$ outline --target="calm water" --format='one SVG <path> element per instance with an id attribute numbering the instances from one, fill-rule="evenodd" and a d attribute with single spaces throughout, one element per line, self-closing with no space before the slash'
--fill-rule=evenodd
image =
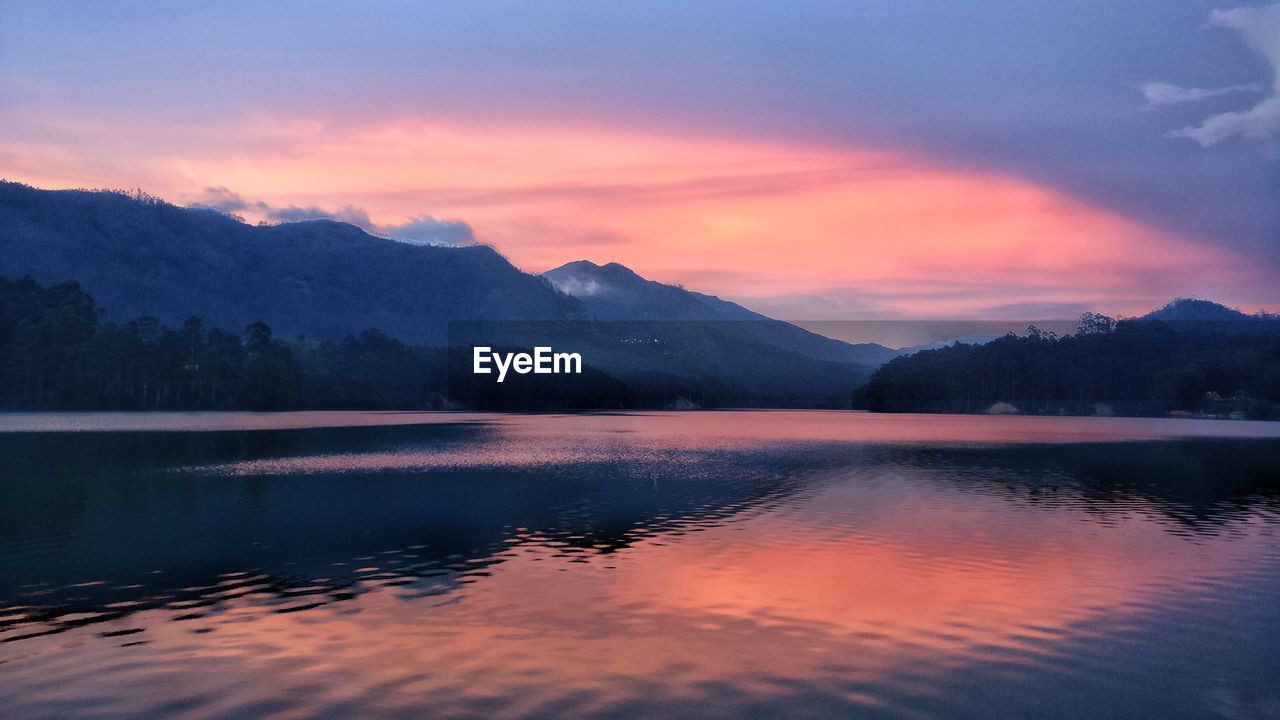
<path id="1" fill-rule="evenodd" d="M 817 718 L 1112 717 L 1280 718 L 1280 424 L 1171 420 L 882 416 L 842 413 L 741 412 L 554 416 L 364 413 L 0 416 L 0 717 L 31 717 L 813 717 Z"/>

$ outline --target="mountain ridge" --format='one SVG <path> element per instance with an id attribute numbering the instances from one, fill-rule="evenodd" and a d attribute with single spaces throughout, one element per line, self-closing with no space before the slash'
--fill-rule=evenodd
<path id="1" fill-rule="evenodd" d="M 733 322 L 757 340 L 822 360 L 877 366 L 897 356 L 898 352 L 874 343 L 849 343 L 829 338 L 750 310 L 736 303 L 711 295 L 647 279 L 621 264 L 613 262 L 602 265 L 586 260 L 576 260 L 542 273 L 556 288 L 581 301 L 590 318 L 608 321 L 666 320 L 674 319 L 704 322 Z"/>
<path id="2" fill-rule="evenodd" d="M 1179 297 L 1135 319 L 1142 320 L 1155 320 L 1170 323 L 1260 322 L 1273 321 L 1280 319 L 1277 315 L 1261 311 L 1252 315 L 1209 299 L 1193 297 Z"/>
<path id="3" fill-rule="evenodd" d="M 858 348 L 755 313 L 722 299 L 647 280 L 621 265 L 590 266 L 613 285 L 637 291 L 610 317 L 594 296 L 575 297 L 556 288 L 553 278 L 523 272 L 490 246 L 451 247 L 408 244 L 372 235 L 351 224 L 324 219 L 253 227 L 213 209 L 178 207 L 157 199 L 114 192 L 40 190 L 15 183 L 0 183 L 0 276 L 30 277 L 46 286 L 74 280 L 108 311 L 107 319 L 122 322 L 151 316 L 167 327 L 182 327 L 189 316 L 200 317 L 206 327 L 234 330 L 262 320 L 278 338 L 336 342 L 370 328 L 412 345 L 440 348 L 448 344 L 458 321 L 480 321 L 476 345 L 527 347 L 551 344 L 583 351 L 599 369 L 629 383 L 653 404 L 676 395 L 702 397 L 698 404 L 726 406 L 835 406 L 883 360 L 863 358 Z M 609 323 L 607 318 L 628 316 L 641 322 Z M 632 343 L 636 337 L 650 338 L 643 350 Z"/>
<path id="4" fill-rule="evenodd" d="M 268 226 L 250 226 L 213 209 L 181 208 L 153 199 L 140 199 L 113 192 L 39 190 L 13 183 L 0 183 L 0 275 L 29 276 L 46 283 L 74 280 L 82 284 L 118 320 L 148 314 L 174 325 L 194 313 L 217 325 L 237 327 L 261 319 L 287 335 L 335 338 L 373 326 L 413 343 L 443 344 L 449 319 L 581 319 L 582 305 L 541 279 L 518 269 L 488 245 L 445 247 L 402 243 L 370 235 L 354 225 L 330 220 L 312 220 Z"/>

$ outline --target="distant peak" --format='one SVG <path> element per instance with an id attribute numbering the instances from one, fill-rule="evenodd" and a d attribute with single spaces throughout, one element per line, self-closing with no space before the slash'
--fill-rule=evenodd
<path id="1" fill-rule="evenodd" d="M 563 275 L 571 273 L 577 274 L 588 273 L 595 275 L 603 275 L 617 277 L 623 276 L 639 278 L 640 276 L 628 267 L 616 262 L 610 262 L 603 265 L 587 260 L 576 260 L 542 273 L 550 276 Z"/>
<path id="2" fill-rule="evenodd" d="M 647 287 L 651 283 L 621 264 L 612 261 L 602 266 L 587 260 L 576 260 L 541 274 L 558 289 L 567 294 L 577 297 L 589 297 L 620 292 L 632 292 L 639 288 Z"/>
<path id="3" fill-rule="evenodd" d="M 625 276 L 631 278 L 644 279 L 629 268 L 617 262 L 610 262 L 599 269 L 615 276 Z"/>
<path id="4" fill-rule="evenodd" d="M 1190 297 L 1183 297 L 1175 299 L 1145 316 L 1146 318 L 1170 321 L 1211 321 L 1244 319 L 1250 316 L 1236 309 L 1205 299 Z"/>
<path id="5" fill-rule="evenodd" d="M 564 272 L 572 272 L 596 270 L 600 269 L 600 266 L 593 262 L 588 260 L 583 259 L 568 262 L 560 266 L 544 272 L 543 274 L 550 274 Z"/>
<path id="6" fill-rule="evenodd" d="M 1164 309 L 1170 309 L 1190 307 L 1221 308 L 1226 308 L 1226 306 L 1211 300 L 1193 297 L 1179 297 L 1172 300 L 1161 308 Z"/>

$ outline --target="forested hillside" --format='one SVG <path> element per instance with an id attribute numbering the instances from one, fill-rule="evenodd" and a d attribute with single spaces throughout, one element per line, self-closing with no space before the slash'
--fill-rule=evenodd
<path id="1" fill-rule="evenodd" d="M 1076 334 L 1060 337 L 1031 328 L 1026 336 L 1010 335 L 982 345 L 961 344 L 896 359 L 879 368 L 857 400 L 871 410 L 890 412 L 940 412 L 957 413 L 1002 412 L 1147 415 L 1172 413 L 1239 414 L 1257 418 L 1280 418 L 1280 328 L 1263 316 L 1246 324 L 1197 324 L 1193 331 L 1150 318 L 1118 322 L 1088 313 Z"/>
<path id="2" fill-rule="evenodd" d="M 581 376 L 513 375 L 502 384 L 471 372 L 470 347 L 465 337 L 454 347 L 409 345 L 371 328 L 337 340 L 279 339 L 263 321 L 250 322 L 242 332 L 211 328 L 196 315 L 173 327 L 147 316 L 124 322 L 105 321 L 93 298 L 73 282 L 44 287 L 28 277 L 16 280 L 0 279 L 0 409 L 118 409 L 141 410 L 192 409 L 428 409 L 459 408 L 512 410 L 665 407 L 685 401 L 706 407 L 807 407 L 836 405 L 869 371 L 853 365 L 821 361 L 744 339 L 734 324 L 642 323 L 631 325 L 586 322 L 479 324 L 474 344 L 489 344 L 514 351 L 545 343 L 574 347 L 586 356 Z M 734 366 L 734 359 L 747 353 L 756 361 Z M 636 346 L 634 335 L 655 339 Z"/>
<path id="3" fill-rule="evenodd" d="M 648 321 L 664 342 L 643 348 L 630 344 L 632 328 L 603 327 L 580 299 L 560 291 L 548 279 L 522 272 L 487 246 L 444 247 L 413 245 L 373 236 L 352 225 L 327 220 L 252 226 L 216 210 L 178 207 L 144 194 L 107 191 L 48 191 L 0 181 L 0 275 L 31 278 L 48 286 L 73 280 L 96 300 L 102 319 L 79 366 L 28 368 L 31 384 L 7 392 L 7 405 L 29 407 L 264 407 L 435 406 L 444 401 L 443 369 L 450 322 L 553 324 L 556 342 L 606 364 L 595 368 L 627 382 L 645 406 L 656 407 L 680 397 L 701 406 L 833 407 L 846 404 L 850 389 L 866 381 L 875 365 L 895 353 L 879 346 L 852 346 L 757 314 L 717 298 L 651 282 L 625 271 L 642 292 L 629 297 L 628 318 Z M 241 386 L 263 370 L 266 349 L 280 345 L 303 371 L 297 383 L 282 382 L 258 393 Z M 518 404 L 603 402 L 597 387 L 556 397 L 544 377 L 542 390 L 508 394 Z M 108 361 L 118 364 L 74 387 L 60 381 L 55 391 L 48 374 L 70 381 L 67 372 Z M 250 353 L 241 379 L 211 375 L 232 365 L 233 346 Z M 193 360 L 193 341 L 178 336 L 200 337 L 204 360 Z M 263 327 L 288 343 L 262 342 Z M 376 350 L 376 363 L 350 359 Z M 502 337 L 480 337 L 477 344 L 500 344 Z M 188 345 L 185 361 L 171 346 Z M 200 367 L 198 377 L 174 367 Z M 70 346 L 55 340 L 51 346 L 68 352 Z"/>
<path id="4" fill-rule="evenodd" d="M 75 280 L 118 322 L 149 315 L 175 327 L 194 314 L 216 327 L 241 327 L 254 320 L 263 320 L 281 336 L 337 340 L 361 328 L 377 327 L 410 343 L 444 345 L 447 321 L 462 318 L 477 320 L 561 319 L 581 317 L 581 304 L 538 277 L 520 271 L 488 246 L 441 247 L 405 244 L 373 236 L 350 224 L 322 220 L 253 227 L 215 210 L 178 207 L 147 195 L 96 191 L 48 191 L 0 181 L 0 273 L 12 278 L 28 275 L 45 284 Z"/>
<path id="5" fill-rule="evenodd" d="M 199 317 L 189 317 L 179 328 L 169 327 L 149 316 L 122 323 L 104 322 L 93 299 L 75 283 L 63 283 L 44 288 L 27 277 L 16 281 L 0 278 L 0 407 L 17 409 L 280 409 L 308 407 L 343 408 L 407 408 L 440 407 L 444 401 L 444 351 L 410 347 L 373 329 L 336 342 L 287 343 L 275 338 L 269 325 L 255 321 L 240 333 L 208 328 Z"/>

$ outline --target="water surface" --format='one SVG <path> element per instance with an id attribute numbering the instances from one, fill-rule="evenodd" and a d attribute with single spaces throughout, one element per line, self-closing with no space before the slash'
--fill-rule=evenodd
<path id="1" fill-rule="evenodd" d="M 831 412 L 735 412 L 553 416 L 377 413 L 0 415 L 0 708 L 4 717 L 619 717 L 1280 717 L 1280 424 L 1214 421 L 873 415 Z"/>

